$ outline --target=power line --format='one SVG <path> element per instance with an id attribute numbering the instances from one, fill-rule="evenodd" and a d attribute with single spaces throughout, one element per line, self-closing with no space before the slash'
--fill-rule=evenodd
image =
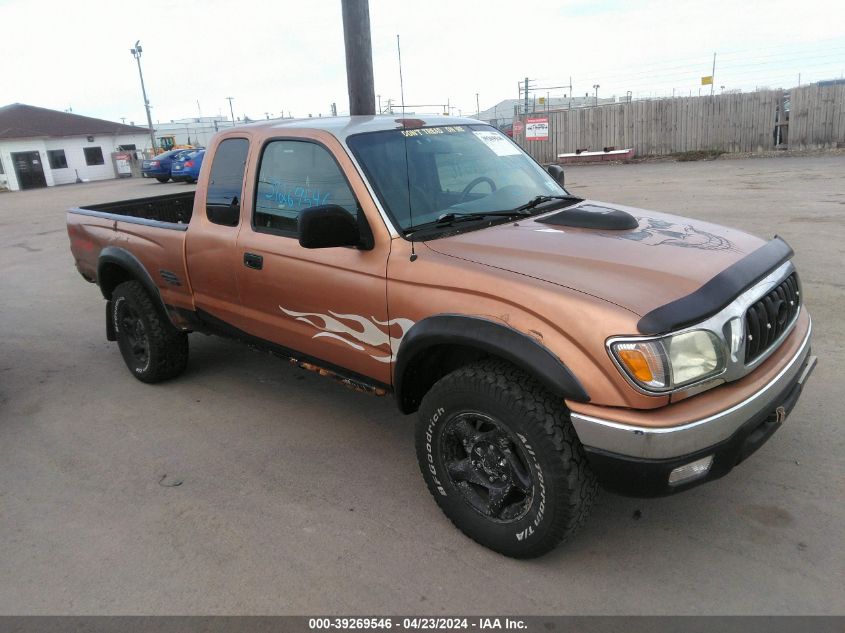
<path id="1" fill-rule="evenodd" d="M 756 54 L 746 55 L 737 60 L 730 57 L 746 51 L 735 51 L 724 54 L 719 50 L 720 68 L 729 68 L 741 65 L 745 66 L 757 64 L 775 64 L 790 61 L 811 61 L 815 59 L 832 57 L 836 56 L 838 51 L 845 51 L 845 39 L 839 38 L 825 42 L 835 41 L 842 46 L 823 46 L 821 42 L 813 43 L 813 46 L 818 47 L 818 52 L 806 50 L 794 50 L 788 53 L 779 53 L 771 55 L 762 55 Z M 657 73 L 664 74 L 672 70 L 685 71 L 697 66 L 705 69 L 709 68 L 711 60 L 709 56 L 702 55 L 684 60 L 675 59 L 665 62 L 661 62 L 640 66 L 641 70 L 620 73 L 618 70 L 610 69 L 601 70 L 597 69 L 579 72 L 580 81 L 586 81 L 590 77 L 598 77 L 606 81 L 652 75 Z M 747 49 L 754 54 L 768 49 Z M 560 80 L 542 79 L 542 83 L 552 83 Z M 685 73 L 679 72 L 670 75 L 680 75 Z M 783 47 L 769 47 L 770 50 Z M 742 64 L 735 64 L 738 60 Z"/>

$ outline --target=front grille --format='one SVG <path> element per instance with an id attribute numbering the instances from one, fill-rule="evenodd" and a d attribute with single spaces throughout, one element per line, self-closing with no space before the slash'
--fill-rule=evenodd
<path id="1" fill-rule="evenodd" d="M 745 363 L 749 364 L 766 352 L 776 343 L 795 319 L 800 305 L 800 296 L 798 280 L 796 273 L 792 273 L 789 277 L 765 296 L 749 307 L 745 315 Z"/>

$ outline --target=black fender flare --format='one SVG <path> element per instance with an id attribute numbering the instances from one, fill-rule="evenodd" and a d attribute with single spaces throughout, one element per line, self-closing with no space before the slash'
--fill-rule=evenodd
<path id="1" fill-rule="evenodd" d="M 394 392 L 401 410 L 407 413 L 413 411 L 417 403 L 409 402 L 408 394 L 413 390 L 406 383 L 406 372 L 425 351 L 436 346 L 457 346 L 468 347 L 490 355 L 500 357 L 535 377 L 555 396 L 587 403 L 590 398 L 583 386 L 559 357 L 535 339 L 514 328 L 485 318 L 455 314 L 442 314 L 425 318 L 413 325 L 403 338 L 398 350 L 394 370 Z"/>
<path id="2" fill-rule="evenodd" d="M 104 283 L 104 271 L 107 266 L 114 265 L 123 269 L 143 285 L 152 298 L 157 307 L 161 310 L 162 314 L 169 319 L 167 310 L 158 289 L 149 273 L 141 262 L 130 252 L 123 248 L 112 246 L 103 247 L 98 260 L 97 273 L 97 282 L 103 295 L 106 300 L 111 300 L 111 291 L 110 284 Z"/>

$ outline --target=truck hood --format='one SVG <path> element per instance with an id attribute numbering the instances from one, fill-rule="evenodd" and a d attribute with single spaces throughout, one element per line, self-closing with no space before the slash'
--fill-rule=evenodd
<path id="1" fill-rule="evenodd" d="M 479 230 L 425 242 L 428 247 L 439 253 L 542 280 L 603 299 L 625 308 L 641 316 L 660 306 L 692 293 L 713 277 L 764 244 L 764 240 L 740 231 L 701 221 L 662 213 L 594 201 L 585 201 L 573 207 Z M 580 228 L 544 223 L 537 221 L 586 205 L 625 212 L 637 219 L 637 228 L 618 230 Z"/>

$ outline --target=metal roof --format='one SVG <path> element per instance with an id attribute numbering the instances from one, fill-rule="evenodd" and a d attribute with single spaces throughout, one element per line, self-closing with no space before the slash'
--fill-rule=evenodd
<path id="1" fill-rule="evenodd" d="M 105 120 L 18 103 L 0 107 L 0 139 L 11 139 L 45 137 L 66 137 L 73 136 L 129 134 L 149 134 L 148 128 L 122 124 Z"/>

